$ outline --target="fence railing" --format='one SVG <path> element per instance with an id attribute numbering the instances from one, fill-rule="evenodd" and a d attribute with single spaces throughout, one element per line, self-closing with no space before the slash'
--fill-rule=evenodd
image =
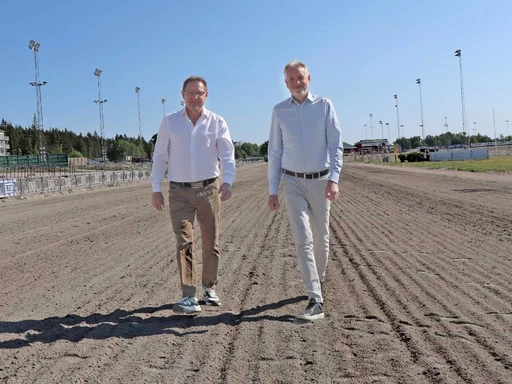
<path id="1" fill-rule="evenodd" d="M 113 186 L 128 182 L 139 180 L 148 179 L 151 173 L 149 170 L 133 170 L 131 171 L 108 171 L 85 174 L 81 174 L 58 176 L 32 176 L 20 179 L 9 179 L 4 176 L 1 178 L 6 181 L 10 180 L 10 184 L 15 188 L 15 196 L 22 196 L 31 194 L 46 193 L 100 186 Z"/>

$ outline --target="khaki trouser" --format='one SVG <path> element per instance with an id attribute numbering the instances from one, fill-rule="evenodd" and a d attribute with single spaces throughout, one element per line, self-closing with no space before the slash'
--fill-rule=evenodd
<path id="1" fill-rule="evenodd" d="M 170 213 L 173 230 L 176 236 L 177 246 L 177 257 L 180 274 L 183 297 L 190 296 L 196 296 L 197 275 L 196 270 L 196 260 L 194 256 L 194 244 L 193 237 L 194 219 L 197 217 L 201 232 L 202 244 L 202 287 L 216 289 L 220 255 L 218 242 L 219 234 L 220 199 L 218 192 L 219 188 L 219 181 L 217 180 L 206 187 L 192 188 L 170 183 L 169 196 Z"/>
<path id="2" fill-rule="evenodd" d="M 328 179 L 327 175 L 313 180 L 296 178 L 289 175 L 283 174 L 281 180 L 292 233 L 298 258 L 298 262 L 302 277 L 309 299 L 314 299 L 323 302 L 321 283 L 325 278 L 329 249 L 329 223 L 330 201 L 325 198 L 325 190 Z"/>

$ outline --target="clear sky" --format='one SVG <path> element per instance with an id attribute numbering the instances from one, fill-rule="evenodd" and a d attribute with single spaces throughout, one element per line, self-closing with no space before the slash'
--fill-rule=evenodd
<path id="1" fill-rule="evenodd" d="M 191 74 L 206 77 L 209 88 L 207 107 L 227 119 L 233 139 L 262 144 L 268 137 L 271 113 L 274 105 L 289 96 L 283 80 L 283 66 L 295 57 L 306 62 L 310 68 L 312 93 L 328 97 L 334 102 L 341 125 L 344 141 L 352 143 L 365 138 L 364 124 L 370 125 L 369 113 L 373 114 L 374 138 L 381 137 L 379 120 L 390 123 L 390 140 L 397 137 L 397 123 L 393 95 L 398 93 L 400 118 L 406 137 L 421 135 L 419 91 L 416 79 L 421 77 L 426 134 L 441 134 L 447 116 L 450 132 L 460 132 L 462 128 L 459 62 L 453 51 L 461 49 L 468 127 L 472 133 L 476 121 L 476 131 L 494 137 L 492 110 L 495 106 L 497 134 L 507 134 L 506 119 L 512 120 L 512 0 L 445 0 L 417 1 L 394 0 L 252 1 L 106 0 L 99 2 L 80 0 L 0 0 L 0 118 L 28 127 L 36 108 L 35 89 L 28 84 L 34 80 L 33 52 L 27 47 L 30 39 L 42 43 L 39 53 L 40 80 L 49 81 L 42 89 L 44 128 L 55 127 L 85 133 L 99 131 L 95 69 L 102 69 L 102 98 L 109 100 L 104 105 L 105 136 L 112 137 L 117 133 L 135 137 L 138 133 L 137 97 L 134 88 L 139 85 L 143 135 L 147 140 L 158 130 L 163 112 L 161 99 L 165 97 L 167 113 L 180 109 L 182 81 Z"/>

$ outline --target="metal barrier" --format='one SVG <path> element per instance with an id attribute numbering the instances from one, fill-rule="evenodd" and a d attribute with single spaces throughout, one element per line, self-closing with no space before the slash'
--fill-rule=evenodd
<path id="1" fill-rule="evenodd" d="M 151 172 L 148 170 L 132 171 L 108 171 L 88 174 L 84 175 L 56 176 L 29 177 L 22 179 L 4 179 L 3 186 L 10 185 L 9 194 L 7 195 L 4 188 L 4 196 L 19 196 L 42 193 L 48 193 L 60 191 L 66 191 L 107 185 L 111 186 L 138 180 L 149 179 Z"/>

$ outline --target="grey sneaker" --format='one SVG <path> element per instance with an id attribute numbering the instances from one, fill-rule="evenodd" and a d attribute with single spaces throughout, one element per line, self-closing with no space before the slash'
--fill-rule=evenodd
<path id="1" fill-rule="evenodd" d="M 220 306 L 221 302 L 218 296 L 214 290 L 210 288 L 204 288 L 204 296 L 203 296 L 205 304 L 211 306 Z"/>
<path id="2" fill-rule="evenodd" d="M 201 311 L 201 307 L 199 305 L 197 298 L 193 297 L 184 297 L 181 301 L 173 305 L 173 312 L 188 314 L 195 314 Z"/>
<path id="3" fill-rule="evenodd" d="M 325 318 L 324 317 L 323 305 L 319 302 L 314 299 L 310 299 L 308 305 L 305 310 L 300 313 L 297 317 L 297 319 L 311 321 L 321 319 Z"/>

